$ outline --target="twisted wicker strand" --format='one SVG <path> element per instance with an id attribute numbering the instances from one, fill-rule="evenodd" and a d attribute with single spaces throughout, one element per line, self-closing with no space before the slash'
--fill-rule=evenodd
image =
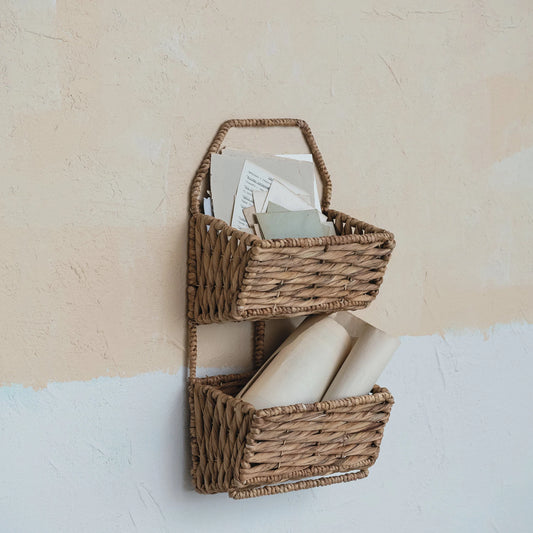
<path id="1" fill-rule="evenodd" d="M 229 496 L 235 499 L 242 499 L 274 494 L 285 493 L 293 491 L 331 485 L 355 480 L 364 478 L 368 476 L 368 470 L 361 470 L 357 472 L 334 476 L 323 477 L 319 479 L 304 480 L 294 483 L 287 483 L 248 489 L 229 489 Z"/>
<path id="2" fill-rule="evenodd" d="M 192 379 L 196 378 L 197 356 L 197 325 L 193 321 L 189 320 L 187 322 L 188 346 L 189 374 L 189 378 Z"/>
<path id="3" fill-rule="evenodd" d="M 264 353 L 265 331 L 265 321 L 254 321 L 254 357 L 253 355 L 254 363 L 254 369 L 259 369 L 263 363 L 264 359 Z"/>

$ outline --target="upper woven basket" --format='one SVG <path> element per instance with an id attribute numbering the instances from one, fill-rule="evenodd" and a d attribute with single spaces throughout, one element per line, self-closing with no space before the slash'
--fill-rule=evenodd
<path id="1" fill-rule="evenodd" d="M 191 187 L 191 215 L 189 229 L 188 294 L 188 318 L 198 324 L 228 321 L 254 320 L 365 308 L 377 295 L 394 245 L 394 234 L 329 208 L 331 196 L 331 184 L 330 177 L 311 131 L 306 122 L 298 119 L 236 119 L 224 122 L 219 129 L 196 174 Z M 200 208 L 203 186 L 209 174 L 212 154 L 218 152 L 229 129 L 233 127 L 299 127 L 312 155 L 322 182 L 322 211 L 334 224 L 338 235 L 329 237 L 267 240 L 235 229 L 222 220 L 201 213 Z"/>

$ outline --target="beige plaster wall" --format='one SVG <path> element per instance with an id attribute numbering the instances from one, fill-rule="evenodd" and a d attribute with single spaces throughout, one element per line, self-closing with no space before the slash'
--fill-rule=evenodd
<path id="1" fill-rule="evenodd" d="M 286 2 L 78 1 L 35 2 L 2 2 L 0 9 L 0 222 L 0 382 L 45 385 L 48 381 L 86 379 L 102 375 L 130 375 L 153 370 L 177 370 L 184 358 L 184 288 L 188 188 L 196 167 L 219 123 L 230 117 L 294 116 L 306 119 L 313 129 L 334 181 L 333 206 L 396 233 L 398 243 L 379 298 L 364 315 L 371 321 L 398 334 L 428 334 L 454 328 L 486 328 L 498 322 L 531 321 L 531 215 L 533 152 L 533 15 L 530 1 Z M 216 366 L 242 361 L 249 336 L 249 325 L 224 325 L 201 329 L 201 364 Z M 250 145 L 289 151 L 301 147 L 296 135 L 244 137 L 241 132 L 228 138 L 235 147 Z"/>

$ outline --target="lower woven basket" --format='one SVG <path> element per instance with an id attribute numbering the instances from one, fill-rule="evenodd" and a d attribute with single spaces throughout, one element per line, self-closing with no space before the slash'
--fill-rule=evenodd
<path id="1" fill-rule="evenodd" d="M 232 498 L 239 499 L 285 492 L 360 479 L 368 475 L 368 468 L 374 464 L 378 456 L 385 425 L 389 418 L 394 399 L 387 389 L 375 386 L 371 394 L 332 401 L 295 405 L 257 410 L 250 404 L 235 397 L 253 374 L 234 374 L 204 378 L 190 377 L 189 384 L 190 422 L 193 484 L 199 493 L 210 494 L 227 491 Z"/>

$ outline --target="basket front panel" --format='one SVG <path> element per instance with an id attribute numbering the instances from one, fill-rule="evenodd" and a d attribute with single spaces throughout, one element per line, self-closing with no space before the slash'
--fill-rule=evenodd
<path id="1" fill-rule="evenodd" d="M 328 211 L 328 218 L 334 222 L 338 236 L 325 244 L 313 246 L 296 246 L 291 240 L 281 241 L 279 246 L 255 247 L 246 268 L 241 291 L 238 296 L 237 312 L 246 318 L 257 316 L 286 316 L 344 309 L 360 309 L 366 307 L 377 295 L 384 276 L 385 269 L 395 244 L 392 235 L 384 231 L 335 211 Z M 351 240 L 345 236 L 354 236 Z"/>
<path id="2" fill-rule="evenodd" d="M 193 480 L 196 490 L 203 493 L 214 493 L 227 491 L 231 485 L 244 451 L 246 439 L 250 426 L 253 409 L 247 404 L 225 393 L 222 389 L 226 389 L 234 394 L 242 385 L 242 381 L 238 382 L 230 375 L 231 381 L 225 384 L 222 379 L 217 386 L 206 384 L 209 380 L 195 380 L 190 386 L 190 398 L 191 416 L 190 423 L 192 459 L 193 466 L 192 471 Z"/>
<path id="3" fill-rule="evenodd" d="M 306 477 L 329 474 L 367 468 L 374 463 L 378 455 L 385 424 L 388 420 L 392 404 L 392 400 L 365 403 L 358 405 L 346 405 L 328 409 L 267 415 L 257 414 L 254 419 L 239 475 L 240 486 L 252 486 L 301 479 Z"/>

